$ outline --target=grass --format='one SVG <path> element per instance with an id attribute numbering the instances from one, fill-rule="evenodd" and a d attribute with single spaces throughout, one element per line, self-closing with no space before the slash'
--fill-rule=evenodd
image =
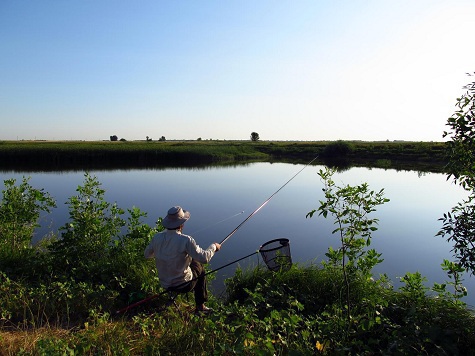
<path id="1" fill-rule="evenodd" d="M 128 168 L 140 168 L 174 166 L 197 166 L 211 164 L 233 164 L 252 161 L 277 161 L 299 163 L 306 163 L 317 156 L 320 156 L 317 163 L 343 167 L 352 166 L 360 166 L 402 169 L 417 169 L 441 172 L 446 164 L 445 152 L 446 146 L 444 142 L 375 142 L 353 141 L 232 141 L 207 140 L 203 141 L 119 141 L 115 142 L 107 141 L 0 141 L 0 169 L 49 170 Z M 333 149 L 336 145 L 340 149 Z"/>
<path id="2" fill-rule="evenodd" d="M 65 353 L 113 355 L 118 354 L 130 354 L 135 355 L 186 352 L 193 354 L 288 354 L 293 352 L 299 354 L 341 354 L 457 354 L 472 355 L 475 349 L 475 317 L 469 310 L 453 305 L 447 301 L 427 296 L 423 297 L 396 291 L 384 278 L 375 281 L 354 278 L 353 315 L 351 324 L 347 324 L 341 297 L 342 279 L 338 269 L 294 265 L 290 271 L 273 273 L 259 266 L 241 271 L 227 281 L 227 294 L 224 300 L 213 298 L 209 304 L 217 311 L 209 317 L 197 317 L 192 313 L 193 307 L 182 297 L 178 298 L 181 315 L 173 306 L 160 313 L 155 312 L 161 303 L 150 303 L 141 310 L 118 316 L 107 312 L 91 314 L 87 321 L 73 328 L 62 328 L 54 325 L 39 328 L 10 330 L 3 328 L 0 332 L 0 347 L 3 355 L 34 354 L 61 354 Z"/>

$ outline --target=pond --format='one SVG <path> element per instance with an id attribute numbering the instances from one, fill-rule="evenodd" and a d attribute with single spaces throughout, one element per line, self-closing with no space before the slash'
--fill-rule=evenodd
<path id="1" fill-rule="evenodd" d="M 149 214 L 145 221 L 151 225 L 159 217 L 164 217 L 169 207 L 179 205 L 191 212 L 191 218 L 185 225 L 184 233 L 192 235 L 201 246 L 206 248 L 211 242 L 220 242 L 274 193 L 305 166 L 282 163 L 252 163 L 229 167 L 186 168 L 138 170 L 92 171 L 88 173 L 97 177 L 106 191 L 106 201 L 118 203 L 121 208 L 138 207 Z M 379 221 L 378 229 L 373 235 L 371 247 L 382 253 L 383 262 L 374 269 L 375 278 L 381 273 L 387 273 L 396 289 L 402 285 L 399 279 L 407 272 L 419 272 L 428 279 L 429 287 L 435 282 L 441 283 L 449 279 L 439 266 L 444 259 L 452 260 L 451 246 L 442 238 L 434 236 L 441 227 L 440 217 L 467 196 L 466 192 L 446 179 L 444 174 L 361 168 L 352 168 L 333 176 L 337 185 L 368 183 L 371 189 L 377 191 L 383 188 L 390 202 L 378 207 L 374 215 Z M 334 228 L 333 219 L 315 216 L 307 220 L 306 213 L 319 207 L 319 200 L 323 199 L 323 185 L 317 173 L 324 166 L 308 166 L 302 171 L 230 237 L 211 261 L 211 268 L 215 269 L 252 253 L 267 241 L 282 237 L 290 239 L 292 261 L 303 264 L 318 264 L 326 258 L 325 253 L 329 246 L 338 247 L 339 238 L 331 233 Z M 38 230 L 35 239 L 41 238 L 49 230 L 56 230 L 66 222 L 68 217 L 66 202 L 69 197 L 76 194 L 76 187 L 84 182 L 84 172 L 51 172 L 45 173 L 4 171 L 0 173 L 2 190 L 4 179 L 31 176 L 30 184 L 37 188 L 43 188 L 55 198 L 58 206 L 53 213 L 42 217 L 43 228 Z M 210 289 L 219 294 L 224 288 L 224 279 L 232 275 L 236 267 L 263 263 L 259 255 L 255 255 L 218 271 Z M 464 301 L 475 306 L 475 280 L 466 274 L 464 283 L 470 294 Z"/>

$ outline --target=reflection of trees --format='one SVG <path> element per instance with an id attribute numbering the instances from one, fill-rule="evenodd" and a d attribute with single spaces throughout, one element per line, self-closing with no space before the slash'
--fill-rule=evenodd
<path id="1" fill-rule="evenodd" d="M 332 169 L 339 173 L 344 172 L 350 170 L 353 166 L 353 165 L 350 159 L 346 158 L 341 158 L 335 157 L 333 158 L 325 158 L 324 157 L 323 162 L 327 167 Z"/>

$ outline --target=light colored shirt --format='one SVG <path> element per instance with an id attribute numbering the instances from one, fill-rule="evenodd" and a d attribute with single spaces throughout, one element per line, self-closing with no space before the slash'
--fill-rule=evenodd
<path id="1" fill-rule="evenodd" d="M 201 263 L 208 263 L 214 255 L 216 248 L 215 244 L 210 245 L 206 250 L 202 249 L 195 241 L 192 237 L 183 234 L 177 230 L 166 230 L 156 234 L 144 251 L 145 258 L 155 258 L 156 266 L 161 285 L 166 288 L 177 286 L 194 278 L 190 266 L 192 259 L 194 259 Z"/>

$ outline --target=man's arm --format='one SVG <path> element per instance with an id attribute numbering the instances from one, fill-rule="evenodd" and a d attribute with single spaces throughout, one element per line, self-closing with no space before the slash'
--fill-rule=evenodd
<path id="1" fill-rule="evenodd" d="M 221 248 L 221 244 L 215 243 L 211 244 L 206 250 L 202 249 L 199 245 L 197 245 L 194 239 L 190 237 L 189 236 L 189 240 L 187 244 L 187 253 L 194 259 L 202 263 L 208 263 L 214 255 L 215 251 L 217 251 Z"/>

